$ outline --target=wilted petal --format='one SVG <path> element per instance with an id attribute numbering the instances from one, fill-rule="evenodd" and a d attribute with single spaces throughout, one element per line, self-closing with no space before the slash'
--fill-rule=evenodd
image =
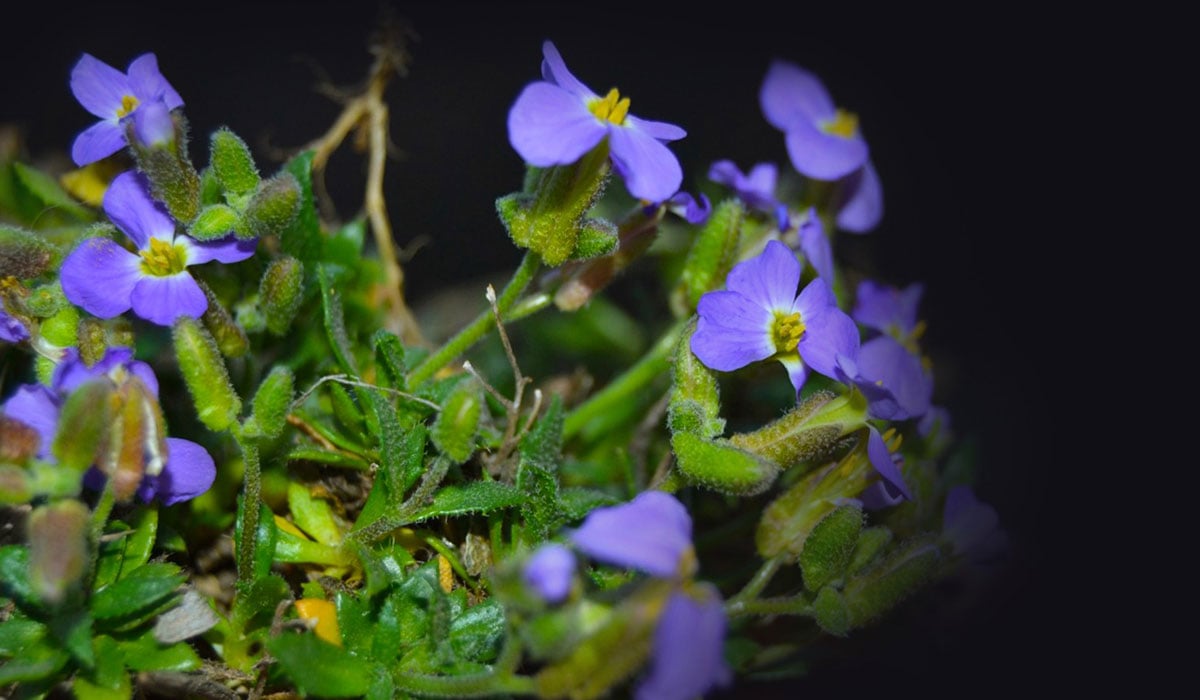
<path id="1" fill-rule="evenodd" d="M 897 492 L 910 501 L 912 497 L 893 455 L 877 429 L 872 426 L 868 426 L 868 457 L 872 465 L 880 475 L 893 494 Z"/>
<path id="2" fill-rule="evenodd" d="M 37 453 L 38 458 L 47 459 L 50 455 L 50 450 L 56 431 L 60 409 L 51 391 L 41 384 L 27 384 L 19 387 L 0 408 L 0 413 L 27 425 L 36 431 L 40 439 L 40 443 Z"/>
<path id="3" fill-rule="evenodd" d="M 868 157 L 868 148 L 865 142 L 856 138 L 847 138 L 827 133 L 818 128 L 816 124 L 800 120 L 786 131 L 785 140 L 790 159 L 798 172 L 811 178 L 827 181 L 838 180 L 862 168 Z"/>
<path id="4" fill-rule="evenodd" d="M 590 112 L 580 98 L 561 88 L 546 82 L 536 82 L 529 85 L 521 92 L 508 115 L 508 132 L 511 145 L 526 162 L 537 167 L 546 167 L 573 163 L 599 143 L 609 130 Z"/>
<path id="5" fill-rule="evenodd" d="M 161 205 L 152 198 L 148 182 L 143 174 L 130 170 L 122 173 L 113 179 L 104 196 L 103 209 L 116 226 L 130 237 L 140 250 L 147 246 L 149 238 L 156 237 L 169 241 L 174 237 L 175 225 L 174 221 Z"/>
<path id="6" fill-rule="evenodd" d="M 63 262 L 60 274 L 60 280 L 65 298 L 99 318 L 112 318 L 130 309 L 133 290 L 144 274 L 140 267 L 140 258 L 108 239 L 102 237 L 83 240 L 67 257 Z"/>
<path id="7" fill-rule="evenodd" d="M 813 123 L 831 118 L 835 115 L 836 107 L 832 99 L 820 80 L 812 73 L 792 63 L 777 60 L 771 64 L 760 91 L 760 104 L 767 121 L 782 131 L 789 131 L 798 121 Z"/>
<path id="8" fill-rule="evenodd" d="M 528 560 L 523 571 L 523 579 L 526 585 L 549 604 L 557 604 L 567 597 L 573 580 L 576 564 L 574 556 L 568 548 L 556 543 L 549 543 L 541 546 Z"/>
<path id="9" fill-rule="evenodd" d="M 659 491 L 646 491 L 627 504 L 597 509 L 589 514 L 580 528 L 571 533 L 571 539 L 579 549 L 594 558 L 611 564 L 637 569 L 658 577 L 668 578 L 678 575 L 683 554 L 691 547 L 691 519 L 683 505 L 670 495 Z"/>
<path id="10" fill-rule="evenodd" d="M 175 244 L 183 246 L 186 252 L 188 265 L 196 265 L 215 260 L 222 263 L 235 263 L 252 257 L 256 249 L 257 239 L 240 239 L 233 236 L 209 241 L 197 241 L 187 236 L 180 236 L 175 239 Z"/>
<path id="11" fill-rule="evenodd" d="M 0 304 L 0 342 L 17 343 L 30 337 L 28 331 L 21 322 L 7 313 Z"/>
<path id="12" fill-rule="evenodd" d="M 838 228 L 851 233 L 866 233 L 875 228 L 881 219 L 884 211 L 884 204 L 881 183 L 873 164 L 868 160 L 859 171 L 848 176 L 841 184 L 839 198 L 842 202 L 838 210 L 836 221 Z"/>
<path id="13" fill-rule="evenodd" d="M 614 126 L 609 129 L 610 137 L 611 156 L 614 166 L 623 178 L 630 194 L 637 198 L 651 202 L 663 202 L 680 189 L 682 182 L 682 170 L 678 160 L 668 148 L 651 135 L 640 130 L 627 120 L 625 126 Z"/>
<path id="14" fill-rule="evenodd" d="M 118 124 L 107 121 L 101 121 L 86 129 L 77 136 L 72 145 L 72 158 L 76 164 L 81 167 L 102 159 L 111 155 L 122 149 L 126 144 L 124 131 Z"/>
<path id="15" fill-rule="evenodd" d="M 131 302 L 134 313 L 140 317 L 158 325 L 171 326 L 177 318 L 184 316 L 198 318 L 206 311 L 208 302 L 204 293 L 191 275 L 185 271 L 174 275 L 160 277 L 154 276 L 143 277 L 134 288 L 131 297 Z"/>
<path id="16" fill-rule="evenodd" d="M 697 309 L 699 320 L 690 345 L 693 353 L 709 368 L 721 371 L 731 371 L 772 356 L 776 351 L 770 335 L 773 318 L 771 311 L 735 292 L 716 291 L 704 294 L 699 301 Z"/>
<path id="17" fill-rule="evenodd" d="M 91 55 L 85 53 L 72 69 L 70 80 L 71 89 L 75 97 L 85 109 L 97 117 L 107 120 L 116 120 L 125 96 L 133 96 L 133 91 L 128 78 L 125 74 Z"/>
<path id="18" fill-rule="evenodd" d="M 161 473 L 156 476 L 146 475 L 138 491 L 138 495 L 144 502 L 156 498 L 166 505 L 170 505 L 192 499 L 206 492 L 214 482 L 216 470 L 214 460 L 202 446 L 188 440 L 166 437 L 168 453 L 166 462 Z"/>
<path id="19" fill-rule="evenodd" d="M 183 101 L 181 97 L 162 75 L 159 70 L 155 54 L 147 53 L 133 60 L 128 69 L 128 79 L 135 96 L 144 103 L 156 101 L 163 101 L 169 111 L 183 105 Z M 139 105 L 139 110 L 145 106 Z"/>
<path id="20" fill-rule="evenodd" d="M 587 98 L 599 97 L 572 74 L 568 69 L 560 53 L 551 41 L 547 40 L 543 45 L 543 52 L 544 58 L 541 69 L 544 80 L 557 86 L 578 97 Z"/>
<path id="21" fill-rule="evenodd" d="M 700 584 L 695 587 L 700 596 L 699 600 L 681 591 L 674 592 L 665 605 L 655 631 L 652 662 L 648 674 L 638 687 L 635 694 L 636 700 L 691 700 L 699 697 L 713 687 L 728 685 L 732 680 L 732 673 L 725 661 L 723 652 L 726 627 L 726 619 L 719 593 L 710 584 Z"/>
<path id="22" fill-rule="evenodd" d="M 727 278 L 726 289 L 741 294 L 760 306 L 771 311 L 788 312 L 792 310 L 801 273 L 801 265 L 791 250 L 779 241 L 770 240 L 759 255 L 734 266 Z"/>
<path id="23" fill-rule="evenodd" d="M 642 119 L 628 114 L 624 121 L 625 126 L 633 128 L 661 141 L 674 141 L 686 137 L 687 133 L 684 129 L 676 125 L 664 122 Z"/>
<path id="24" fill-rule="evenodd" d="M 814 207 L 810 209 L 806 219 L 800 226 L 798 231 L 799 247 L 804 256 L 816 271 L 819 277 L 832 285 L 834 277 L 834 269 L 832 247 Z"/>

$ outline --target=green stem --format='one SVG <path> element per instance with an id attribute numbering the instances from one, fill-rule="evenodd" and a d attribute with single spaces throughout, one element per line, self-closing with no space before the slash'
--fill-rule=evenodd
<path id="1" fill-rule="evenodd" d="M 107 479 L 91 516 L 89 565 L 86 571 L 86 590 L 90 590 L 94 580 L 100 549 L 101 538 L 115 502 L 112 485 L 112 479 Z"/>
<path id="2" fill-rule="evenodd" d="M 814 612 L 811 604 L 801 596 L 751 600 L 732 600 L 726 603 L 725 610 L 727 617 L 731 618 L 749 615 L 790 615 L 808 617 L 812 617 Z"/>
<path id="3" fill-rule="evenodd" d="M 570 438 L 576 434 L 595 417 L 605 414 L 626 401 L 634 394 L 669 368 L 670 363 L 669 359 L 679 340 L 679 336 L 687 321 L 679 321 L 669 328 L 646 355 L 624 373 L 572 411 L 564 419 L 563 438 Z"/>
<path id="4" fill-rule="evenodd" d="M 261 505 L 261 470 L 258 450 L 255 444 L 241 435 L 241 431 L 234 429 L 235 439 L 243 455 L 244 467 L 244 481 L 243 512 L 241 535 L 241 540 L 238 544 L 238 562 L 239 586 L 249 585 L 253 580 L 257 530 Z"/>
<path id="5" fill-rule="evenodd" d="M 769 583 L 782 564 L 782 558 L 777 556 L 766 560 L 754 576 L 743 589 L 727 602 L 727 607 L 755 600 Z"/>
<path id="6" fill-rule="evenodd" d="M 416 366 L 407 376 L 407 385 L 412 388 L 431 378 L 434 374 L 466 351 L 483 337 L 491 329 L 495 322 L 495 317 L 489 307 L 439 349 Z M 496 305 L 502 317 L 513 306 L 517 299 L 533 279 L 540 267 L 540 257 L 530 250 L 525 255 L 509 282 L 497 298 Z"/>

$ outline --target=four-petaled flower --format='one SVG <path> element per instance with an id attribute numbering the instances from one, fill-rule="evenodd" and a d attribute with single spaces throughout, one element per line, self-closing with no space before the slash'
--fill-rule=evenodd
<path id="1" fill-rule="evenodd" d="M 840 310 L 827 282 L 818 276 L 796 295 L 802 267 L 793 253 L 782 243 L 771 240 L 760 255 L 736 265 L 727 276 L 726 290 L 705 293 L 698 305 L 699 322 L 691 340 L 691 351 L 709 368 L 721 371 L 733 371 L 754 362 L 773 358 L 785 365 L 795 390 L 799 392 L 811 370 L 834 378 L 838 355 L 856 357 L 859 345 L 859 331 L 850 317 Z"/>
<path id="2" fill-rule="evenodd" d="M 214 241 L 199 242 L 185 235 L 177 235 L 175 221 L 151 197 L 145 177 L 130 170 L 114 179 L 104 197 L 103 207 L 110 220 L 133 241 L 138 250 L 134 254 L 107 238 L 94 238 L 82 241 L 63 262 L 61 273 L 62 289 L 68 300 L 100 318 L 112 318 L 131 308 L 136 315 L 159 325 L 170 325 L 180 316 L 199 317 L 206 311 L 208 302 L 205 294 L 186 268 L 214 260 L 225 263 L 239 262 L 253 255 L 256 241 L 229 237 Z"/>
<path id="3" fill-rule="evenodd" d="M 663 143 L 683 138 L 687 133 L 676 125 L 641 119 L 629 114 L 630 101 L 628 97 L 622 98 L 615 87 L 602 98 L 572 75 L 552 42 L 546 41 L 543 46 L 542 80 L 530 84 L 521 92 L 508 115 L 508 131 L 511 144 L 521 157 L 532 166 L 547 167 L 574 163 L 608 137 L 612 163 L 633 196 L 653 203 L 663 202 L 679 191 L 682 180 L 682 169 L 677 159 Z"/>
<path id="4" fill-rule="evenodd" d="M 64 359 L 56 368 L 49 387 L 39 384 L 22 385 L 0 408 L 0 412 L 33 428 L 39 436 L 38 459 L 55 461 L 51 450 L 57 432 L 61 409 L 72 392 L 87 382 L 104 381 L 118 387 L 131 378 L 136 378 L 157 402 L 159 383 L 148 364 L 133 359 L 132 351 L 126 348 L 110 348 L 98 362 L 90 367 L 84 364 L 74 349 L 69 349 Z M 208 490 L 215 478 L 216 471 L 213 459 L 203 447 L 193 442 L 178 438 L 165 437 L 165 453 L 160 454 L 154 440 L 147 438 L 143 440 L 141 457 L 144 474 L 135 492 L 144 502 L 156 498 L 169 505 L 194 498 Z M 98 490 L 104 483 L 105 475 L 93 466 L 84 476 L 84 485 Z"/>
<path id="5" fill-rule="evenodd" d="M 851 233 L 865 233 L 877 225 L 883 212 L 882 189 L 878 176 L 869 159 L 869 150 L 858 127 L 858 119 L 854 114 L 838 108 L 822 83 L 814 74 L 792 63 L 778 60 L 771 63 L 760 91 L 760 103 L 766 120 L 785 133 L 785 142 L 791 161 L 798 172 L 816 180 L 839 181 L 837 225 Z"/>
<path id="6" fill-rule="evenodd" d="M 70 81 L 72 92 L 83 107 L 101 120 L 78 135 L 73 145 L 72 156 L 77 165 L 83 166 L 106 157 L 120 150 L 126 143 L 125 120 L 132 118 L 152 117 L 148 123 L 134 125 L 139 128 L 139 136 L 162 133 L 162 113 L 184 105 L 182 98 L 159 72 L 156 56 L 151 52 L 138 57 L 131 62 L 127 72 L 123 73 L 86 52 L 72 69 Z M 152 114 L 138 115 L 150 105 L 156 105 Z"/>

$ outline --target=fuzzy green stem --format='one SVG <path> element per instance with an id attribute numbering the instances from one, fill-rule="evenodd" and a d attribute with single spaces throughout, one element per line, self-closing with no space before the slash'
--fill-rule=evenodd
<path id="1" fill-rule="evenodd" d="M 756 599 L 769 583 L 783 562 L 783 558 L 776 556 L 767 559 L 744 588 L 727 602 L 727 609 L 734 605 L 749 602 Z"/>
<path id="2" fill-rule="evenodd" d="M 407 376 L 407 386 L 414 387 L 429 379 L 437 372 L 466 351 L 483 337 L 491 329 L 495 322 L 495 317 L 489 307 L 439 349 L 416 366 Z M 497 298 L 496 305 L 502 317 L 513 305 L 535 276 L 541 264 L 539 256 L 530 250 L 525 255 L 509 282 Z"/>
<path id="3" fill-rule="evenodd" d="M 801 596 L 750 600 L 732 600 L 726 603 L 725 610 L 727 617 L 731 618 L 749 615 L 789 615 L 807 617 L 812 617 L 814 613 L 811 603 L 806 600 Z"/>
<path id="4" fill-rule="evenodd" d="M 243 455 L 244 467 L 244 479 L 243 514 L 241 534 L 241 540 L 238 544 L 238 559 L 239 587 L 250 585 L 253 580 L 257 529 L 261 505 L 261 469 L 257 446 L 250 440 L 243 437 L 240 430 L 234 430 L 235 439 Z"/>
<path id="5" fill-rule="evenodd" d="M 115 498 L 112 486 L 112 479 L 107 479 L 92 514 L 90 533 L 90 548 L 89 565 L 86 571 L 86 589 L 90 590 L 95 575 L 100 549 L 100 544 L 104 529 L 115 503 Z"/>
<path id="6" fill-rule="evenodd" d="M 624 373 L 565 416 L 563 432 L 564 439 L 574 436 L 594 418 L 612 410 L 670 368 L 669 359 L 677 344 L 685 322 L 681 321 L 671 326 L 648 352 L 635 364 Z"/>

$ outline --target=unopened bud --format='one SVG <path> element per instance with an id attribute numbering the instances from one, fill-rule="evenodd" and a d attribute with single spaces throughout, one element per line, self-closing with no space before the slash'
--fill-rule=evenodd
<path id="1" fill-rule="evenodd" d="M 67 500 L 36 508 L 30 515 L 28 523 L 30 582 L 43 601 L 52 605 L 62 602 L 79 581 L 88 560 L 88 546 L 87 537 L 89 514 L 87 507 L 78 501 Z"/>
<path id="2" fill-rule="evenodd" d="M 241 408 L 241 401 L 231 384 L 226 366 L 211 335 L 194 319 L 182 316 L 173 326 L 173 338 L 177 361 L 186 384 L 192 396 L 200 421 L 211 430 L 221 432 L 234 423 Z"/>
<path id="3" fill-rule="evenodd" d="M 303 264 L 297 259 L 284 255 L 272 261 L 265 272 L 260 283 L 259 292 L 260 305 L 268 330 L 275 335 L 283 335 L 288 331 L 303 298 Z"/>
<path id="4" fill-rule="evenodd" d="M 16 418 L 0 414 L 0 464 L 10 464 L 17 465 L 24 464 L 28 459 L 37 454 L 40 443 L 40 437 L 36 429 Z"/>
<path id="5" fill-rule="evenodd" d="M 745 209 L 739 201 L 730 199 L 720 203 L 713 214 L 697 235 L 688 254 L 677 286 L 672 296 L 672 305 L 678 315 L 686 317 L 694 312 L 701 296 L 705 293 L 722 286 L 736 259 L 745 213 Z"/>
<path id="6" fill-rule="evenodd" d="M 211 204 L 202 209 L 196 219 L 189 228 L 189 235 L 198 240 L 204 241 L 218 239 L 233 233 L 238 221 L 238 214 L 229 206 L 222 204 Z"/>
<path id="7" fill-rule="evenodd" d="M 727 494 L 746 496 L 762 493 L 773 483 L 779 472 L 778 466 L 723 439 L 708 440 L 691 433 L 680 432 L 672 435 L 671 444 L 676 456 L 678 470 L 689 482 Z"/>
<path id="8" fill-rule="evenodd" d="M 0 278 L 13 277 L 20 279 L 28 279 L 36 277 L 50 269 L 61 259 L 61 251 L 39 234 L 8 225 L 0 225 Z"/>
<path id="9" fill-rule="evenodd" d="M 293 174 L 284 172 L 262 183 L 258 190 L 249 201 L 235 232 L 241 238 L 263 237 L 280 234 L 291 224 L 299 209 L 301 186 Z"/>
<path id="10" fill-rule="evenodd" d="M 840 438 L 862 427 L 866 419 L 866 401 L 856 392 L 837 398 L 830 392 L 817 392 L 782 417 L 751 433 L 735 434 L 730 439 L 731 443 L 770 460 L 786 469 L 827 455 Z"/>
<path id="11" fill-rule="evenodd" d="M 258 185 L 260 178 L 249 150 L 244 141 L 230 130 L 226 128 L 220 128 L 211 137 L 211 157 L 210 161 L 212 169 L 225 191 L 235 195 L 246 195 L 252 192 Z"/>
<path id="12" fill-rule="evenodd" d="M 204 325 L 213 336 L 221 353 L 227 357 L 237 357 L 243 355 L 249 348 L 249 342 L 244 330 L 240 327 L 209 286 L 202 281 L 197 280 L 208 301 L 208 306 L 201 318 Z"/>
<path id="13" fill-rule="evenodd" d="M 186 225 L 198 215 L 200 203 L 200 178 L 187 155 L 186 121 L 180 113 L 170 114 L 173 124 L 174 136 L 165 142 L 149 144 L 139 140 L 136 118 L 126 126 L 126 136 L 140 169 L 150 182 L 153 198 L 164 205 L 174 219 Z M 161 124 L 153 123 L 147 127 L 149 135 L 155 135 L 161 130 Z"/>

